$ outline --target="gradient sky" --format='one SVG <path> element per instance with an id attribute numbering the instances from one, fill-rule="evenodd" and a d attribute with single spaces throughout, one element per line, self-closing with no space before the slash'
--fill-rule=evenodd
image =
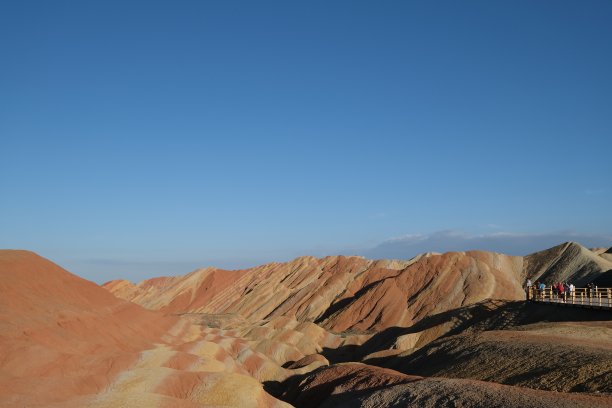
<path id="1" fill-rule="evenodd" d="M 500 237 L 528 237 L 534 251 L 570 239 L 598 246 L 612 246 L 612 1 L 384 1 L 277 1 L 83 1 L 0 2 L 0 247 L 31 249 L 78 274 L 98 282 L 120 277 L 137 280 L 155 275 L 185 273 L 199 266 L 241 267 L 303 255 L 352 254 L 377 255 L 376 249 L 403 240 L 425 242 L 436 252 L 436 237 L 465 237 L 451 249 L 490 242 L 493 250 L 514 252 Z M 406 258 L 413 256 L 409 247 L 382 255 Z"/>

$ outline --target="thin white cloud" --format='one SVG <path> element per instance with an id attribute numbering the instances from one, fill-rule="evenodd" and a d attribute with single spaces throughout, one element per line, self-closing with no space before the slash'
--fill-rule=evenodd
<path id="1" fill-rule="evenodd" d="M 512 255 L 525 255 L 554 246 L 567 241 L 575 241 L 587 247 L 603 247 L 612 246 L 612 235 L 598 234 L 585 234 L 572 231 L 562 231 L 536 234 L 532 233 L 498 232 L 483 234 L 470 234 L 460 231 L 437 231 L 430 234 L 411 234 L 386 240 L 372 249 L 364 251 L 363 255 L 370 258 L 395 258 L 406 259 L 425 252 L 439 252 L 476 250 L 483 250 L 504 253 Z"/>
<path id="2" fill-rule="evenodd" d="M 424 240 L 428 238 L 426 235 L 420 234 L 408 234 L 402 236 L 389 238 L 385 242 L 391 243 L 394 242 L 403 242 L 407 243 L 412 242 L 418 242 Z"/>

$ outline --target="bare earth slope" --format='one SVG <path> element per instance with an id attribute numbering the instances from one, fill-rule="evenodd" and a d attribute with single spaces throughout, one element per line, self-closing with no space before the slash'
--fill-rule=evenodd
<path id="1" fill-rule="evenodd" d="M 47 402 L 75 394 L 99 392 L 114 374 L 134 363 L 140 351 L 155 341 L 175 323 L 175 319 L 168 318 L 158 319 L 154 313 L 115 298 L 107 292 L 100 291 L 98 286 L 68 273 L 50 262 L 32 253 L 24 251 L 0 251 L 0 360 L 2 364 L 1 394 L 32 394 L 30 403 Z M 4 404 L 12 400 L 4 397 Z"/>
<path id="2" fill-rule="evenodd" d="M 298 258 L 288 263 L 275 263 L 238 271 L 205 268 L 183 276 L 154 278 L 137 284 L 124 281 L 107 282 L 103 288 L 75 276 L 47 260 L 27 251 L 0 251 L 0 407 L 288 407 L 268 392 L 298 406 L 346 407 L 461 406 L 557 407 L 562 406 L 611 406 L 612 329 L 609 312 L 525 303 L 522 285 L 526 276 L 544 280 L 573 279 L 577 282 L 605 276 L 608 265 L 603 250 L 593 252 L 577 244 L 569 243 L 522 258 L 480 251 L 426 254 L 407 261 L 372 261 L 358 257 Z"/>
<path id="3" fill-rule="evenodd" d="M 249 343 L 230 332 L 193 325 L 187 320 L 165 316 L 117 298 L 93 283 L 75 276 L 49 261 L 30 252 L 2 250 L 0 254 L 0 407 L 198 407 L 209 406 L 266 407 L 287 405 L 265 393 L 257 376 L 284 376 L 282 369 L 266 356 L 250 349 Z"/>
<path id="4" fill-rule="evenodd" d="M 522 284 L 527 277 L 546 281 L 570 280 L 580 285 L 605 276 L 609 266 L 604 250 L 591 251 L 575 243 L 567 243 L 523 258 L 479 251 L 426 254 L 407 261 L 371 261 L 358 257 L 299 258 L 287 263 L 276 263 L 234 272 L 208 268 L 183 276 L 147 280 L 136 285 L 126 281 L 109 282 L 103 286 L 117 295 L 153 309 L 210 320 L 222 315 L 254 349 L 281 365 L 302 371 L 267 383 L 270 390 L 292 404 L 305 407 L 454 406 L 546 407 L 551 406 L 610 406 L 612 347 L 608 312 L 557 308 L 551 305 L 525 304 Z M 410 375 L 362 364 L 327 365 L 331 363 L 359 361 L 395 369 Z"/>
<path id="5" fill-rule="evenodd" d="M 597 392 L 608 393 L 612 392 L 612 321 L 597 322 L 540 323 L 518 327 L 513 330 L 497 330 L 463 334 L 438 339 L 414 354 L 404 356 L 400 355 L 388 361 L 385 365 L 409 374 L 475 379 L 546 390 L 566 392 Z"/>
<path id="6" fill-rule="evenodd" d="M 609 261 L 612 262 L 612 247 L 610 247 L 603 253 L 600 256 Z"/>
<path id="7" fill-rule="evenodd" d="M 607 260 L 612 262 L 612 247 L 609 248 L 605 247 L 603 248 L 594 248 L 590 249 L 592 252 L 601 257 Z"/>
<path id="8" fill-rule="evenodd" d="M 612 402 L 612 397 L 605 396 L 548 392 L 471 380 L 443 378 L 427 378 L 402 374 L 396 371 L 362 364 L 350 363 L 320 369 L 291 384 L 284 397 L 298 408 L 360 407 L 365 408 L 390 407 L 496 407 L 502 408 L 557 407 L 609 407 Z"/>
<path id="9" fill-rule="evenodd" d="M 535 253 L 525 257 L 525 274 L 533 280 L 542 280 L 548 283 L 563 281 L 570 281 L 580 287 L 593 280 L 602 273 L 612 269 L 612 261 L 605 258 L 574 242 L 568 242 L 558 246 L 542 251 Z"/>
<path id="10" fill-rule="evenodd" d="M 298 320 L 315 322 L 333 332 L 354 331 L 375 331 L 394 326 L 407 326 L 431 314 L 475 303 L 488 298 L 515 300 L 525 297 L 522 288 L 523 272 L 522 258 L 478 251 L 422 256 L 409 261 L 371 261 L 358 257 L 329 257 L 321 259 L 305 257 L 286 263 L 275 263 L 240 271 L 230 272 L 207 268 L 181 277 L 151 279 L 135 285 L 125 281 L 110 281 L 103 286 L 116 295 L 147 307 L 173 313 L 222 313 L 239 315 L 253 322 L 279 316 L 289 316 Z"/>

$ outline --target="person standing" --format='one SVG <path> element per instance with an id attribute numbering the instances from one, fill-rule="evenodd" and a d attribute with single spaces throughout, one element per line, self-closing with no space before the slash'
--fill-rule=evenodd
<path id="1" fill-rule="evenodd" d="M 558 296 L 559 302 L 565 302 L 565 292 L 563 283 L 559 282 L 557 285 Z"/>
<path id="2" fill-rule="evenodd" d="M 531 295 L 532 287 L 532 283 L 531 279 L 528 278 L 526 281 L 526 298 L 529 302 Z"/>
<path id="3" fill-rule="evenodd" d="M 545 292 L 546 286 L 544 282 L 540 282 L 538 288 L 540 292 L 540 296 L 542 300 L 544 300 L 545 294 Z"/>

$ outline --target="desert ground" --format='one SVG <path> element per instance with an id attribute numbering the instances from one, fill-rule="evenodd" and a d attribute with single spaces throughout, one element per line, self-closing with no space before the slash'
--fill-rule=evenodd
<path id="1" fill-rule="evenodd" d="M 570 281 L 581 287 L 590 282 L 604 281 L 612 269 L 610 248 L 589 248 L 570 242 L 523 257 L 480 251 L 423 254 L 409 260 L 370 260 L 359 257 L 302 257 L 286 263 L 273 263 L 236 271 L 208 267 L 183 275 L 153 278 L 137 283 L 119 280 L 99 285 L 81 278 L 31 251 L 0 250 L 0 407 L 483 407 L 612 407 L 612 311 L 525 302 L 524 280 Z"/>

